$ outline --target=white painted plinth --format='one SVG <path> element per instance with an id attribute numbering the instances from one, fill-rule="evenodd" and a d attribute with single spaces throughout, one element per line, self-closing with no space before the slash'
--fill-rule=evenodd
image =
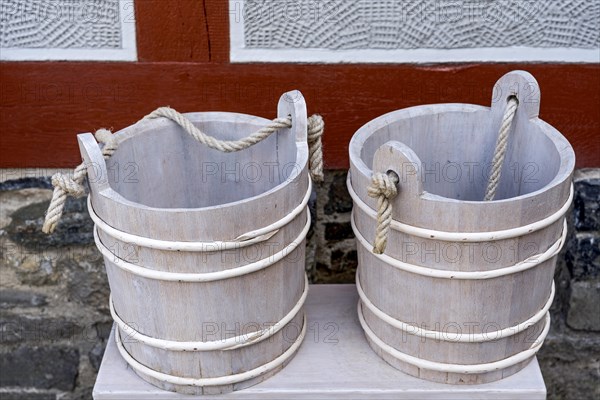
<path id="1" fill-rule="evenodd" d="M 294 359 L 283 370 L 264 382 L 244 390 L 224 395 L 210 396 L 190 396 L 163 391 L 141 380 L 127 365 L 118 352 L 112 332 L 101 365 L 93 393 L 94 400 L 135 399 L 143 400 L 156 399 L 296 399 L 317 399 L 330 398 L 343 399 L 488 399 L 546 399 L 546 389 L 536 358 L 520 372 L 505 379 L 485 385 L 457 386 L 434 383 L 408 376 L 395 369 L 382 360 L 371 350 L 359 325 L 356 308 L 358 296 L 354 285 L 313 285 L 310 289 L 306 305 L 309 325 L 306 338 Z"/>

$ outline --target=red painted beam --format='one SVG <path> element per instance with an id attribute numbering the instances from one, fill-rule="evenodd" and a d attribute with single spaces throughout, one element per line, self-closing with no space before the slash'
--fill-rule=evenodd
<path id="1" fill-rule="evenodd" d="M 276 114 L 277 100 L 283 92 L 299 88 L 307 99 L 310 113 L 321 112 L 327 123 L 324 142 L 326 167 L 331 168 L 346 168 L 348 164 L 347 146 L 352 135 L 364 123 L 387 112 L 410 106 L 432 103 L 457 102 L 490 105 L 492 87 L 498 78 L 510 70 L 527 69 L 538 79 L 542 92 L 541 117 L 561 131 L 572 143 L 576 151 L 578 167 L 600 167 L 600 65 L 540 64 L 483 64 L 428 66 L 400 65 L 325 65 L 255 64 L 237 65 L 213 63 L 84 63 L 0 63 L 0 115 L 2 130 L 0 137 L 0 167 L 68 167 L 76 165 L 80 160 L 75 134 L 105 127 L 117 130 L 133 123 L 157 107 L 169 105 L 182 112 L 199 111 L 235 111 L 273 118 Z"/>
<path id="2" fill-rule="evenodd" d="M 229 24 L 229 18 L 231 13 L 234 18 L 240 18 L 242 11 L 237 5 L 238 8 L 230 9 L 229 1 L 221 0 L 202 0 L 204 5 L 208 28 L 208 38 L 210 45 L 210 62 L 226 63 L 230 61 L 229 55 L 230 51 Z M 241 8 L 242 2 L 239 2 Z"/>
<path id="3" fill-rule="evenodd" d="M 154 0 L 135 1 L 136 36 L 139 61 L 168 61 L 191 62 L 210 62 L 210 41 L 204 0 L 180 0 L 176 1 Z"/>
<path id="4" fill-rule="evenodd" d="M 175 1 L 161 0 L 135 0 L 136 31 L 139 62 L 229 62 L 229 2 L 224 0 L 179 0 Z M 241 10 L 235 10 L 231 12 L 241 15 Z"/>

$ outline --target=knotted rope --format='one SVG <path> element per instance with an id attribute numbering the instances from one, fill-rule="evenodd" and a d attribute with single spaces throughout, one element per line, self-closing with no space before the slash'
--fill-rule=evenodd
<path id="1" fill-rule="evenodd" d="M 395 173 L 391 172 L 387 174 L 381 173 L 374 173 L 372 177 L 372 182 L 368 189 L 368 196 L 378 199 L 377 212 L 377 221 L 376 234 L 373 249 L 374 254 L 383 254 L 387 244 L 387 237 L 392 221 L 392 206 L 391 201 L 397 194 L 398 177 Z M 517 98 L 513 96 L 508 99 L 500 130 L 492 164 L 492 173 L 489 179 L 484 201 L 490 201 L 494 199 L 501 177 L 501 170 L 506 156 L 508 140 L 513 121 L 515 117 L 519 102 Z"/>
<path id="2" fill-rule="evenodd" d="M 511 128 L 519 103 L 516 97 L 512 96 L 508 100 L 505 111 L 496 145 L 494 156 L 492 163 L 492 172 L 489 179 L 485 196 L 483 201 L 490 201 L 494 200 L 501 177 L 501 171 L 505 159 L 507 148 L 509 135 Z"/>
<path id="3" fill-rule="evenodd" d="M 377 254 L 383 254 L 386 247 L 388 234 L 392 220 L 392 205 L 390 201 L 397 196 L 398 192 L 396 185 L 400 182 L 398 176 L 392 172 L 386 173 L 373 173 L 371 185 L 368 188 L 368 195 L 373 198 L 376 198 L 378 202 L 377 209 L 377 223 L 375 239 L 373 248 L 373 252 Z"/>
<path id="4" fill-rule="evenodd" d="M 324 179 L 323 171 L 324 167 L 323 161 L 322 142 L 322 135 L 323 137 L 325 127 L 323 118 L 320 115 L 316 114 L 308 118 L 307 141 L 309 149 L 309 164 L 313 180 L 321 183 Z"/>
<path id="5" fill-rule="evenodd" d="M 244 150 L 262 141 L 280 129 L 293 127 L 291 117 L 274 119 L 271 123 L 248 136 L 239 140 L 230 141 L 220 140 L 206 134 L 194 126 L 192 122 L 183 115 L 168 107 L 161 107 L 148 115 L 142 120 L 164 117 L 169 119 L 178 124 L 197 141 L 213 149 L 228 153 Z M 60 173 L 55 174 L 52 178 L 52 184 L 54 188 L 53 196 L 48 209 L 42 229 L 43 232 L 48 234 L 54 231 L 61 217 L 68 196 L 80 197 L 85 194 L 83 182 L 87 172 L 87 166 L 83 163 L 76 167 L 71 176 Z M 319 182 L 323 182 L 323 170 L 322 137 L 324 130 L 323 118 L 316 114 L 308 118 L 309 169 L 313 180 Z M 109 130 L 101 129 L 95 133 L 96 140 L 103 144 L 102 153 L 105 160 L 110 158 L 118 147 L 118 142 Z"/>
<path id="6" fill-rule="evenodd" d="M 148 115 L 143 119 L 153 119 L 163 117 L 171 120 L 179 125 L 197 141 L 213 149 L 228 153 L 243 150 L 252 146 L 267 138 L 272 134 L 280 129 L 292 127 L 292 121 L 291 117 L 274 119 L 270 124 L 246 137 L 240 140 L 228 141 L 220 140 L 206 134 L 193 125 L 193 123 L 183 115 L 169 107 L 161 107 Z M 309 164 L 311 176 L 315 182 L 323 182 L 323 170 L 322 137 L 324 130 L 324 123 L 323 119 L 320 115 L 316 114 L 308 118 L 307 122 L 308 128 Z"/>
<path id="7" fill-rule="evenodd" d="M 87 166 L 83 163 L 75 168 L 72 176 L 60 173 L 57 173 L 52 176 L 53 194 L 45 219 L 42 229 L 43 232 L 48 234 L 54 231 L 62 215 L 68 195 L 78 198 L 85 195 L 85 188 L 83 182 L 87 173 Z M 99 129 L 95 134 L 96 139 L 103 144 L 102 153 L 105 159 L 110 158 L 117 148 L 117 143 L 109 130 L 103 129 Z"/>

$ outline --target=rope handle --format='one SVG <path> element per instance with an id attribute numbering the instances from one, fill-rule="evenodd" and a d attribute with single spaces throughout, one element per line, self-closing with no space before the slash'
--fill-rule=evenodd
<path id="1" fill-rule="evenodd" d="M 514 129 L 515 120 L 518 113 L 521 124 L 539 117 L 541 94 L 539 84 L 531 74 L 525 71 L 516 70 L 509 72 L 500 78 L 494 86 L 492 97 L 491 112 L 491 127 L 499 126 L 499 131 L 491 164 L 492 170 L 488 180 L 484 197 L 484 201 L 493 201 L 496 197 L 502 174 L 502 170 L 507 152 L 510 134 Z"/>
<path id="2" fill-rule="evenodd" d="M 277 118 L 264 127 L 242 139 L 233 141 L 220 140 L 203 132 L 194 126 L 192 122 L 182 114 L 169 107 L 161 107 L 144 117 L 141 121 L 163 117 L 169 119 L 181 126 L 186 132 L 199 142 L 213 149 L 228 153 L 244 150 L 264 140 L 279 130 L 285 128 L 292 128 L 292 117 L 282 118 Z M 61 217 L 68 196 L 81 197 L 86 193 L 83 183 L 87 173 L 87 166 L 83 163 L 75 168 L 72 176 L 60 173 L 56 173 L 52 178 L 53 194 L 42 229 L 44 233 L 49 234 L 54 231 Z M 323 182 L 323 167 L 322 136 L 324 132 L 324 121 L 320 115 L 316 114 L 307 119 L 307 139 L 309 150 L 309 166 L 312 179 L 317 182 Z M 102 154 L 105 160 L 109 159 L 118 148 L 119 143 L 115 136 L 109 130 L 99 129 L 94 135 L 97 141 L 104 144 L 102 148 Z"/>
<path id="3" fill-rule="evenodd" d="M 392 200 L 397 196 L 398 192 L 399 177 L 393 170 L 386 173 L 374 172 L 372 176 L 371 183 L 367 190 L 369 196 L 377 199 L 377 222 L 373 247 L 373 253 L 378 254 L 384 254 L 387 244 L 388 236 L 393 217 L 393 211 Z M 484 201 L 491 201 L 495 198 L 501 177 L 501 171 L 506 155 L 509 136 L 516 113 L 518 108 L 519 102 L 516 96 L 510 96 L 507 100 L 498 137 L 492 165 L 492 173 L 489 178 Z M 390 144 L 389 142 L 380 149 Z"/>
<path id="4" fill-rule="evenodd" d="M 484 201 L 491 201 L 495 198 L 501 177 L 502 168 L 504 163 L 508 146 L 508 140 L 512 125 L 518 108 L 519 102 L 516 96 L 510 96 L 507 101 L 495 149 L 492 165 L 492 172 L 490 175 L 484 199 Z"/>

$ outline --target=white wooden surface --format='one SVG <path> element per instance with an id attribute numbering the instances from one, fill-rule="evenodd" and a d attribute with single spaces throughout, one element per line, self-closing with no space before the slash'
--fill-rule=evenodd
<path id="1" fill-rule="evenodd" d="M 407 375 L 388 365 L 371 350 L 358 323 L 356 308 L 358 296 L 354 285 L 312 285 L 305 308 L 308 316 L 308 330 L 306 339 L 294 359 L 281 371 L 271 378 L 257 385 L 244 390 L 223 395 L 209 396 L 190 396 L 163 391 L 141 380 L 126 364 L 117 351 L 112 333 L 108 344 L 93 393 L 94 400 L 137 399 L 253 399 L 312 399 L 331 398 L 342 399 L 494 399 L 527 400 L 546 399 L 545 385 L 536 359 L 515 375 L 493 383 L 478 385 L 448 385 L 421 380 Z"/>

